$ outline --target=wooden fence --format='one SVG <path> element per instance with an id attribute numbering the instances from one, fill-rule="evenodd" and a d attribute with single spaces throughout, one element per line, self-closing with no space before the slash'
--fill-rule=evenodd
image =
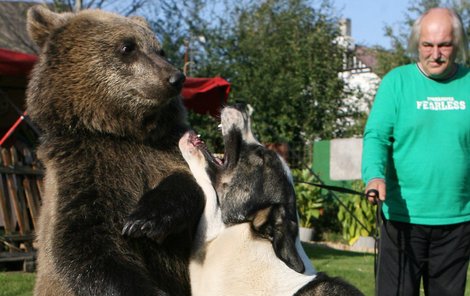
<path id="1" fill-rule="evenodd" d="M 39 209 L 41 201 L 42 181 L 43 172 L 34 158 L 34 154 L 29 149 L 23 149 L 20 151 L 14 147 L 1 149 L 0 168 L 0 263 L 16 261 L 23 261 L 23 270 L 28 271 L 34 270 L 35 251 L 34 240 L 34 233 L 37 223 Z"/>

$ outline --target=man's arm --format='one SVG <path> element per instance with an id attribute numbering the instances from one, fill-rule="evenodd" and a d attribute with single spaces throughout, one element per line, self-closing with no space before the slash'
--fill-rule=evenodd
<path id="1" fill-rule="evenodd" d="M 386 194 L 385 173 L 389 154 L 391 150 L 393 141 L 393 134 L 396 116 L 395 91 L 392 80 L 387 75 L 384 78 L 378 90 L 365 128 L 363 140 L 362 169 L 362 176 L 363 180 L 366 184 L 366 194 L 370 189 L 378 190 L 380 200 L 385 200 Z M 368 196 L 369 202 L 376 202 L 373 196 Z"/>

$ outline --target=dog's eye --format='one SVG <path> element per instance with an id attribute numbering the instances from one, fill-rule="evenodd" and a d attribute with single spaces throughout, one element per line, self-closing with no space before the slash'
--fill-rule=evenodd
<path id="1" fill-rule="evenodd" d="M 157 49 L 157 54 L 161 56 L 162 57 L 166 57 L 165 51 L 162 49 L 158 50 Z"/>

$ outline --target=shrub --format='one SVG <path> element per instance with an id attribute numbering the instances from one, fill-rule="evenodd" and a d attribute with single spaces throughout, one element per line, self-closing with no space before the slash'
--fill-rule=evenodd
<path id="1" fill-rule="evenodd" d="M 301 227 L 311 228 L 314 219 L 318 219 L 322 213 L 325 201 L 325 197 L 321 193 L 321 189 L 317 187 L 311 185 L 306 183 L 314 183 L 315 181 L 314 177 L 308 169 L 293 169 L 292 172 L 294 179 L 294 183 L 296 195 L 296 199 L 298 212 L 299 216 L 299 223 Z"/>
<path id="2" fill-rule="evenodd" d="M 342 200 L 345 206 L 340 206 L 338 213 L 338 218 L 342 225 L 342 232 L 343 238 L 351 244 L 352 244 L 361 236 L 370 236 L 374 234 L 376 229 L 375 222 L 375 206 L 370 204 L 364 196 L 346 194 Z M 364 184 L 360 181 L 354 181 L 352 185 L 352 189 L 359 192 L 364 192 Z"/>

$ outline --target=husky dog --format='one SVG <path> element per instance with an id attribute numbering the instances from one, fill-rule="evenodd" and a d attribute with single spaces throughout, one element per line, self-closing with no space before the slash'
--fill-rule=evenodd
<path id="1" fill-rule="evenodd" d="M 214 158 L 194 132 L 188 132 L 180 139 L 179 147 L 195 178 L 206 196 L 206 206 L 198 226 L 190 264 L 190 274 L 192 294 L 196 296 L 221 295 L 227 296 L 235 295 L 363 295 L 359 290 L 337 278 L 331 278 L 322 273 L 317 273 L 304 251 L 299 241 L 294 186 L 289 168 L 279 155 L 260 144 L 252 134 L 250 122 L 250 114 L 245 106 L 225 107 L 221 115 L 222 133 L 225 147 L 224 162 Z"/>

